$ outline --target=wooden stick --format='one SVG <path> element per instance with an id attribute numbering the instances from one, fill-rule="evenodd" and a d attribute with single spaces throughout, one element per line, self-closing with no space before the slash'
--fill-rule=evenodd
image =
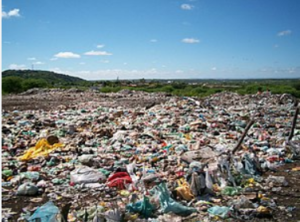
<path id="1" fill-rule="evenodd" d="M 290 141 L 294 135 L 294 130 L 296 126 L 297 119 L 299 111 L 299 107 L 298 107 L 295 112 L 293 120 L 292 126 L 289 137 L 288 136 L 288 141 Z"/>
<path id="2" fill-rule="evenodd" d="M 254 123 L 254 120 L 250 120 L 250 121 L 246 127 L 246 128 L 243 134 L 239 140 L 238 143 L 234 149 L 233 148 L 232 154 L 234 154 L 240 147 L 244 139 L 244 138 L 251 127 Z"/>

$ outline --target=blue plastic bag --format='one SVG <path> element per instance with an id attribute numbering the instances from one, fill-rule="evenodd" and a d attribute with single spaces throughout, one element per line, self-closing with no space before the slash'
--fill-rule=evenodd
<path id="1" fill-rule="evenodd" d="M 171 198 L 168 190 L 165 183 L 161 183 L 153 188 L 150 192 L 154 192 L 154 195 L 158 196 L 160 204 L 161 209 L 163 213 L 173 212 L 174 213 L 181 216 L 187 216 L 198 211 L 194 208 L 185 206 L 177 202 Z"/>
<path id="2" fill-rule="evenodd" d="M 45 204 L 37 209 L 34 213 L 28 220 L 30 222 L 35 222 L 37 221 L 42 222 L 59 222 L 56 217 L 59 213 L 59 208 L 53 204 L 54 203 L 50 201 Z"/>
<path id="3" fill-rule="evenodd" d="M 218 216 L 222 218 L 226 218 L 229 217 L 230 209 L 230 208 L 223 206 L 222 207 L 218 206 L 213 206 L 215 207 L 212 207 L 207 210 L 209 214 L 216 216 Z"/>
<path id="4" fill-rule="evenodd" d="M 143 200 L 135 203 L 131 203 L 126 206 L 126 208 L 129 212 L 138 213 L 142 215 L 146 218 L 147 218 L 151 217 L 154 209 L 153 205 L 150 202 L 148 197 L 144 196 Z"/>

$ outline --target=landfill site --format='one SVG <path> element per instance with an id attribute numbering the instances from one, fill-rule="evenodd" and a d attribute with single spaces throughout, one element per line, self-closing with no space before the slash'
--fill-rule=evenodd
<path id="1" fill-rule="evenodd" d="M 2 222 L 10 221 L 15 222 L 116 222 L 127 221 L 146 222 L 191 221 L 195 222 L 226 221 L 300 221 L 300 117 L 297 99 L 288 94 L 272 94 L 268 92 L 252 95 L 241 95 L 230 92 L 223 92 L 202 98 L 197 98 L 173 96 L 165 93 L 149 93 L 137 91 L 123 90 L 116 93 L 100 93 L 92 90 L 82 91 L 75 89 L 32 89 L 23 93 L 2 96 Z"/>

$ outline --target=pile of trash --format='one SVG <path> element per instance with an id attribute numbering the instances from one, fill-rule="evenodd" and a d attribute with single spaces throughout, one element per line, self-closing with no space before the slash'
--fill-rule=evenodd
<path id="1" fill-rule="evenodd" d="M 2 219 L 7 220 L 17 214 L 19 221 L 88 221 L 210 221 L 231 218 L 238 220 L 248 220 L 259 217 L 270 218 L 275 210 L 285 210 L 276 205 L 275 201 L 263 192 L 271 189 L 276 191 L 289 184 L 285 177 L 274 176 L 262 177 L 268 171 L 274 171 L 279 166 L 290 163 L 299 157 L 299 147 L 300 131 L 297 126 L 298 109 L 294 99 L 288 95 L 275 95 L 267 94 L 242 96 L 234 93 L 222 92 L 201 100 L 185 97 L 170 97 L 166 102 L 147 107 L 137 107 L 133 108 L 96 106 L 91 103 L 81 103 L 74 107 L 64 109 L 36 110 L 2 112 Z M 21 212 L 12 212 L 5 203 L 16 197 L 26 197 L 33 202 L 40 203 L 39 207 L 34 209 L 23 208 Z"/>

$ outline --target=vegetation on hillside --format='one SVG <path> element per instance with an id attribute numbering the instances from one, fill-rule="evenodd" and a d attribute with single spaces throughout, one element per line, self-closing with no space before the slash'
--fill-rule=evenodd
<path id="1" fill-rule="evenodd" d="M 126 89 L 142 91 L 151 92 L 164 92 L 169 93 L 173 95 L 184 96 L 193 96 L 202 97 L 210 95 L 216 93 L 220 92 L 225 91 L 235 92 L 243 95 L 248 94 L 254 94 L 260 92 L 269 91 L 274 94 L 279 94 L 288 93 L 300 99 L 300 80 L 293 79 L 295 80 L 256 80 L 258 81 L 250 80 L 230 80 L 226 81 L 220 80 L 209 80 L 207 81 L 203 80 L 197 83 L 188 83 L 181 80 L 179 81 L 166 82 L 154 81 L 146 83 L 131 84 L 123 85 L 116 82 L 112 82 L 109 84 L 106 83 L 105 86 L 99 90 L 106 93 L 111 92 L 116 92 L 122 89 Z"/>
<path id="2" fill-rule="evenodd" d="M 63 74 L 59 74 L 54 72 L 37 70 L 7 70 L 3 72 L 2 73 L 2 78 L 6 77 L 13 76 L 19 77 L 25 79 L 40 79 L 44 80 L 50 84 L 54 84 L 67 83 L 65 82 L 72 83 L 76 83 L 85 82 L 86 80 L 80 78 L 67 75 Z"/>
<path id="3" fill-rule="evenodd" d="M 27 90 L 33 88 L 51 88 L 55 87 L 59 88 L 80 87 L 87 87 L 93 85 L 93 83 L 82 79 L 77 77 L 73 77 L 68 75 L 60 74 L 53 72 L 46 71 L 24 70 L 7 70 L 2 73 L 2 94 L 11 93 L 19 93 Z"/>
<path id="4" fill-rule="evenodd" d="M 189 79 L 185 80 L 147 80 L 143 79 L 137 80 L 120 80 L 118 79 L 114 81 L 87 81 L 79 78 L 46 71 L 18 70 L 7 70 L 2 73 L 2 94 L 11 93 L 19 93 L 32 88 L 69 88 L 74 87 L 82 89 L 89 89 L 91 86 L 94 89 L 104 93 L 117 92 L 123 89 L 151 92 L 165 92 L 173 95 L 184 96 L 191 96 L 202 97 L 224 91 L 236 92 L 240 94 L 254 94 L 258 92 L 269 91 L 274 94 L 288 93 L 300 99 L 300 79 L 271 79 L 265 80 L 261 79 L 245 80 L 205 80 L 197 79 L 193 80 Z"/>

